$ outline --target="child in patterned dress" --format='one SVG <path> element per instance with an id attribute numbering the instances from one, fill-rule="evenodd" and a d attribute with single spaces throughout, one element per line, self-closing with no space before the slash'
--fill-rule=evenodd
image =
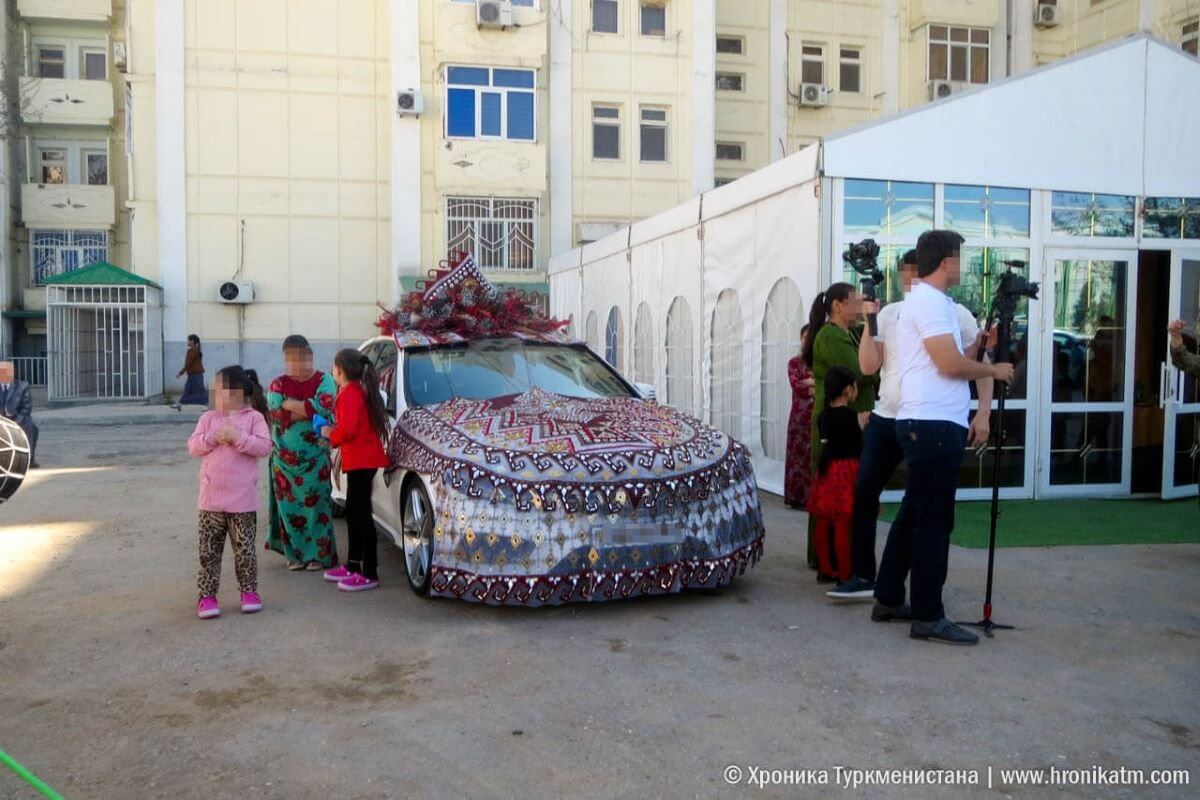
<path id="1" fill-rule="evenodd" d="M 858 416 L 850 405 L 857 395 L 857 377 L 846 367 L 836 366 L 829 369 L 825 381 L 826 407 L 820 413 L 818 424 L 822 447 L 818 470 L 808 501 L 808 510 L 814 521 L 814 548 L 818 563 L 819 575 L 845 581 L 852 573 L 851 553 L 854 488 L 862 447 L 862 436 Z"/>
<path id="2" fill-rule="evenodd" d="M 217 599 L 225 537 L 229 536 L 232 543 L 243 614 L 261 611 L 262 602 L 257 590 L 257 568 L 255 548 L 257 521 L 259 461 L 271 453 L 271 439 L 264 416 L 249 404 L 254 389 L 241 366 L 231 366 L 218 371 L 215 383 L 215 409 L 202 415 L 188 442 L 190 455 L 201 458 L 199 504 L 199 561 L 197 614 L 200 619 L 216 618 L 221 613 Z"/>

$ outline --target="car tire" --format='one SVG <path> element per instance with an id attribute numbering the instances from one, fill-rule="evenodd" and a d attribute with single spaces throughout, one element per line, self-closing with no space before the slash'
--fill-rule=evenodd
<path id="1" fill-rule="evenodd" d="M 422 481 L 414 478 L 407 485 L 401 495 L 401 522 L 402 546 L 407 577 L 410 587 L 418 596 L 428 596 L 430 589 L 433 558 L 434 509 Z"/>

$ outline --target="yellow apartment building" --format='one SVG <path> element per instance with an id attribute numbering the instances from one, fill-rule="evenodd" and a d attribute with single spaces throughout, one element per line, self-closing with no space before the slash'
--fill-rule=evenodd
<path id="1" fill-rule="evenodd" d="M 11 201 L 0 222 L 9 233 L 0 288 L 0 352 L 20 356 L 31 375 L 57 358 L 78 373 L 129 370 L 124 361 L 161 359 L 168 391 L 189 333 L 200 335 L 211 367 L 236 361 L 271 372 L 279 366 L 278 342 L 293 331 L 310 337 L 321 359 L 372 334 L 378 303 L 392 303 L 452 251 L 469 250 L 497 282 L 545 293 L 548 259 L 735 179 L 835 132 L 971 88 L 1134 32 L 1146 31 L 1195 55 L 1199 0 L 504 0 L 9 0 L 6 4 L 4 83 L 22 108 L 1 140 L 4 182 Z M 162 323 L 107 310 L 52 342 L 46 327 L 46 281 L 98 261 L 108 261 L 153 284 L 144 292 Z M 145 393 L 154 381 L 130 384 Z"/>

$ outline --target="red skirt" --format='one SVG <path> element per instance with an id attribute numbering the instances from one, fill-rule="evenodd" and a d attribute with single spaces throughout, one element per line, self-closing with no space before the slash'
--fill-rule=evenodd
<path id="1" fill-rule="evenodd" d="M 853 514 L 854 488 L 860 460 L 847 458 L 832 461 L 824 475 L 815 474 L 813 486 L 809 495 L 807 509 L 811 515 L 832 517 Z"/>

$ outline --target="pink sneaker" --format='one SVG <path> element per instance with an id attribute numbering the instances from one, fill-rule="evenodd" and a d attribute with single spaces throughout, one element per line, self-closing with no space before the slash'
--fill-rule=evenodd
<path id="1" fill-rule="evenodd" d="M 349 577 L 338 583 L 338 589 L 342 591 L 351 592 L 365 591 L 379 587 L 379 581 L 365 578 L 364 576 L 357 574 L 351 574 Z"/>
<path id="2" fill-rule="evenodd" d="M 205 596 L 200 599 L 197 605 L 197 614 L 200 619 L 209 619 L 219 617 L 220 613 L 220 609 L 217 599 L 211 596 Z"/>
<path id="3" fill-rule="evenodd" d="M 241 594 L 241 609 L 242 613 L 254 613 L 262 610 L 262 602 L 258 592 L 245 592 Z"/>
<path id="4" fill-rule="evenodd" d="M 354 573 L 348 570 L 343 564 L 334 568 L 325 571 L 323 575 L 324 580 L 336 583 L 338 583 L 351 577 Z"/>

